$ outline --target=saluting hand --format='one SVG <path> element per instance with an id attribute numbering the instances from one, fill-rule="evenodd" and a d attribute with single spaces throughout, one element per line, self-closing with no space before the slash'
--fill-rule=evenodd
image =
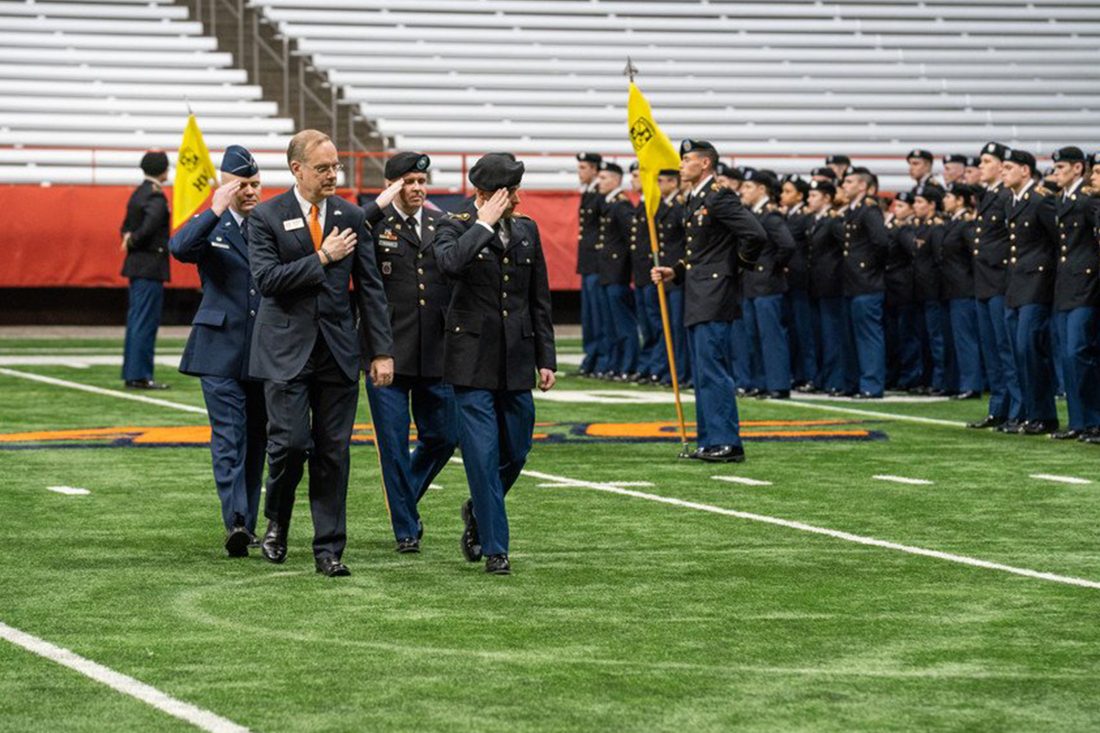
<path id="1" fill-rule="evenodd" d="M 212 196 L 211 209 L 219 218 L 229 207 L 233 199 L 239 191 L 241 184 L 240 180 L 234 180 L 216 188 Z"/>
<path id="2" fill-rule="evenodd" d="M 404 179 L 398 179 L 389 186 L 378 195 L 375 200 L 376 205 L 380 208 L 385 208 L 393 202 L 404 186 Z"/>
<path id="3" fill-rule="evenodd" d="M 539 368 L 539 379 L 538 386 L 541 391 L 545 392 L 553 388 L 556 382 L 556 376 L 554 370 L 543 368 Z"/>
<path id="4" fill-rule="evenodd" d="M 674 270 L 668 267 L 660 266 L 651 269 L 651 279 L 654 284 L 667 283 L 673 280 L 675 276 Z"/>
<path id="5" fill-rule="evenodd" d="M 501 188 L 496 191 L 489 200 L 482 205 L 479 211 L 478 220 L 490 226 L 494 226 L 500 220 L 507 208 L 509 203 L 509 191 L 505 188 Z"/>
<path id="6" fill-rule="evenodd" d="M 356 249 L 357 235 L 351 227 L 341 230 L 334 229 L 324 240 L 318 253 L 323 264 L 329 264 L 343 259 L 352 253 Z"/>

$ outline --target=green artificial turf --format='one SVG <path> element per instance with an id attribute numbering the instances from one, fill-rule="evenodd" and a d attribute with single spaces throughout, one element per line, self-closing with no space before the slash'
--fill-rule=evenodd
<path id="1" fill-rule="evenodd" d="M 527 469 L 571 481 L 522 476 L 509 498 L 514 575 L 492 578 L 457 552 L 466 479 L 457 461 L 444 470 L 422 503 L 426 532 L 421 555 L 396 555 L 387 521 L 373 446 L 352 448 L 347 579 L 328 580 L 313 573 L 308 505 L 301 490 L 285 566 L 225 558 L 207 447 L 112 447 L 107 440 L 0 447 L 0 621 L 258 731 L 654 730 L 669 731 L 1088 731 L 1100 728 L 1100 589 L 1071 586 L 832 538 L 781 526 L 610 492 L 613 482 L 650 482 L 626 490 L 772 517 L 1023 568 L 1100 582 L 1100 448 L 898 420 L 907 415 L 961 423 L 983 416 L 983 403 L 742 402 L 744 421 L 851 420 L 840 428 L 876 431 L 878 441 L 748 441 L 746 464 L 717 466 L 676 459 L 678 442 L 593 442 L 575 438 L 536 444 Z M 188 730 L 187 723 L 0 640 L 0 731 Z M 0 432 L 205 424 L 204 415 L 0 375 Z M 539 402 L 539 422 L 579 424 L 673 421 L 673 406 Z M 10 369 L 116 390 L 118 367 L 9 366 Z M 88 340 L 56 341 L 0 342 L 0 354 L 112 349 Z M 203 406 L 197 380 L 157 368 L 173 389 L 149 396 L 191 407 Z M 657 391 L 564 377 L 557 389 Z M 1076 486 L 1029 478 L 1038 472 L 1092 480 Z M 932 485 L 902 485 L 873 479 L 882 473 L 929 480 Z M 769 486 L 745 486 L 713 479 L 726 474 L 771 482 Z M 63 496 L 45 490 L 54 485 L 88 488 L 88 496 Z M 872 411 L 877 417 L 824 409 Z M 358 422 L 369 422 L 364 397 Z"/>

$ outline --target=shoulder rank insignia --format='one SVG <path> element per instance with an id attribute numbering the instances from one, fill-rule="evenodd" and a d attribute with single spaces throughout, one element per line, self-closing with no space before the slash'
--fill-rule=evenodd
<path id="1" fill-rule="evenodd" d="M 472 217 L 468 212 L 461 212 L 457 213 L 450 213 L 447 215 L 450 219 L 462 221 L 467 221 Z"/>

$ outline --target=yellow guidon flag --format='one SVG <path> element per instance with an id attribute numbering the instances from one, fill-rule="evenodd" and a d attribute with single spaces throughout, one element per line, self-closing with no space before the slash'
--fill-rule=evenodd
<path id="1" fill-rule="evenodd" d="M 635 84 L 632 77 L 638 72 L 628 58 L 625 74 L 630 78 L 627 111 L 628 133 L 638 161 L 638 172 L 643 194 L 651 251 L 655 267 L 659 265 L 659 241 L 655 223 L 655 215 L 662 201 L 658 180 L 660 170 L 679 170 L 680 156 L 665 133 L 656 124 L 648 101 Z M 670 367 L 671 378 L 682 446 L 681 457 L 689 457 L 686 427 L 677 374 L 677 369 L 671 334 L 668 305 L 663 283 L 657 283 L 658 293 L 666 351 Z"/>
<path id="2" fill-rule="evenodd" d="M 174 230 L 190 219 L 203 205 L 210 194 L 216 176 L 216 172 L 206 145 L 194 114 L 189 114 L 178 153 L 176 172 L 173 184 L 172 229 Z"/>

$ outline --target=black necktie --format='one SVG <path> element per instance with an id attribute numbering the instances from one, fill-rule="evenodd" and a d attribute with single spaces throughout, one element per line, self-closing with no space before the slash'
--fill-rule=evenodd
<path id="1" fill-rule="evenodd" d="M 413 237 L 418 243 L 420 240 L 417 223 L 418 224 L 416 217 L 412 215 L 410 215 L 406 218 L 406 222 Z"/>
<path id="2" fill-rule="evenodd" d="M 239 228 L 242 236 L 247 246 L 248 240 L 249 224 L 247 218 L 243 218 L 241 222 Z"/>

